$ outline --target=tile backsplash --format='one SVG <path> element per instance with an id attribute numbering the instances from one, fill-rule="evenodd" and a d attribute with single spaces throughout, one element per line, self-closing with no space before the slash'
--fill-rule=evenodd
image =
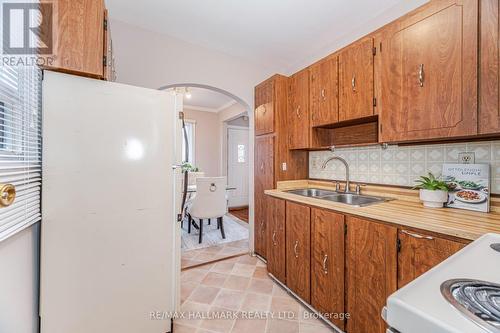
<path id="1" fill-rule="evenodd" d="M 345 180 L 345 168 L 339 161 L 331 161 L 323 171 L 321 167 L 324 161 L 335 154 L 346 159 L 350 166 L 351 180 L 357 182 L 405 186 L 413 186 L 416 178 L 430 171 L 437 176 L 441 175 L 443 163 L 458 163 L 459 153 L 466 152 L 471 152 L 475 154 L 475 163 L 481 163 L 490 164 L 491 188 L 493 193 L 500 194 L 500 141 L 485 141 L 481 142 L 424 145 L 414 146 L 389 146 L 386 150 L 379 146 L 347 148 L 336 148 L 334 154 L 328 151 L 310 152 L 309 157 L 309 177 L 314 179 Z"/>

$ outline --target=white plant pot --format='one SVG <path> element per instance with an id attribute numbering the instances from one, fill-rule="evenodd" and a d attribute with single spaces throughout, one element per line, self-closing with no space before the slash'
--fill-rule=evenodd
<path id="1" fill-rule="evenodd" d="M 423 205 L 426 207 L 433 208 L 442 208 L 444 204 L 448 201 L 448 193 L 447 191 L 439 190 L 432 190 L 420 189 L 420 200 L 423 201 Z"/>

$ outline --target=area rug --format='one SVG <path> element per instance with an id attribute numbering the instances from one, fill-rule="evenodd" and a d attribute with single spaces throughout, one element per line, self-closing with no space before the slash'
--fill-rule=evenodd
<path id="1" fill-rule="evenodd" d="M 224 228 L 226 239 L 222 239 L 220 231 L 217 228 L 217 219 L 212 219 L 211 225 L 208 225 L 207 221 L 204 221 L 203 230 L 203 237 L 201 245 L 198 243 L 199 239 L 199 231 L 193 227 L 191 229 L 191 234 L 188 234 L 187 229 L 187 223 L 185 222 L 182 230 L 181 249 L 185 251 L 210 247 L 226 243 L 248 239 L 249 235 L 248 224 L 234 216 L 229 214 L 228 214 L 223 217 Z"/>

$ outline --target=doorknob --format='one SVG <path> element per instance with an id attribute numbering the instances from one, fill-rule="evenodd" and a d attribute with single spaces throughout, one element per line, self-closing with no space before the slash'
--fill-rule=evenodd
<path id="1" fill-rule="evenodd" d="M 0 184 L 0 208 L 11 206 L 14 201 L 16 196 L 16 191 L 14 186 L 10 184 Z"/>

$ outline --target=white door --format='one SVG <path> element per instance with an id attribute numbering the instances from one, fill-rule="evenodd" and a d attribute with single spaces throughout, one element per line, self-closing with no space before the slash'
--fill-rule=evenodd
<path id="1" fill-rule="evenodd" d="M 170 331 L 170 321 L 150 319 L 152 311 L 172 311 L 175 307 L 175 258 L 179 252 L 174 237 L 175 232 L 174 155 L 175 98 L 170 93 L 50 72 L 46 72 L 43 84 L 43 173 L 42 210 L 40 310 L 41 322 L 41 333 L 113 333 L 161 333 Z"/>
<path id="2" fill-rule="evenodd" d="M 235 127 L 228 127 L 228 137 L 227 142 L 228 152 L 227 156 L 228 160 L 228 186 L 237 188 L 235 190 L 228 191 L 229 201 L 229 207 L 235 207 L 248 206 L 249 200 L 249 183 L 249 133 L 248 128 L 233 126 Z"/>

